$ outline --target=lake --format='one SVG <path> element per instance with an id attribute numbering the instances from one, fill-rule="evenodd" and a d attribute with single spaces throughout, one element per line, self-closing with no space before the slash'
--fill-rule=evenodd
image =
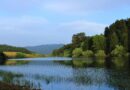
<path id="1" fill-rule="evenodd" d="M 117 58 L 109 59 L 111 58 L 103 59 L 98 59 L 92 58 L 94 59 L 78 58 L 72 59 L 72 58 L 52 57 L 50 58 L 39 58 L 21 59 L 17 59 L 17 62 L 28 61 L 28 62 L 23 64 L 17 65 L 4 65 L 0 66 L 0 80 L 5 82 L 10 83 L 21 85 L 27 85 L 31 87 L 31 88 L 35 88 L 43 90 L 130 90 L 130 60 L 127 58 Z"/>

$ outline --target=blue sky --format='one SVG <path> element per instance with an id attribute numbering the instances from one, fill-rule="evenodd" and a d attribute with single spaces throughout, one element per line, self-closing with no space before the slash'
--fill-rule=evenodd
<path id="1" fill-rule="evenodd" d="M 104 28 L 114 22 L 115 20 L 120 19 L 125 19 L 130 17 L 130 0 L 1 0 L 0 3 L 0 44 L 6 44 L 18 46 L 31 46 L 45 44 L 52 44 L 69 43 L 71 42 L 71 38 L 73 34 L 80 32 L 84 32 L 87 33 L 85 34 L 90 36 L 91 35 L 100 34 L 104 32 Z"/>

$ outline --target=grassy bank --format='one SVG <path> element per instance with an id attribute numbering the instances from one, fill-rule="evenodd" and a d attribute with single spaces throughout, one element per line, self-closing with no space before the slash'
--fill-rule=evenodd
<path id="1" fill-rule="evenodd" d="M 12 59 L 21 58 L 32 58 L 41 57 L 45 57 L 45 55 L 38 54 L 32 53 L 28 54 L 20 52 L 4 52 L 4 53 L 8 59 Z M 23 61 L 11 60 L 7 60 L 5 63 L 5 65 L 19 65 L 26 64 L 30 61 Z"/>
<path id="2" fill-rule="evenodd" d="M 12 59 L 13 58 L 31 58 L 40 57 L 44 57 L 44 55 L 34 53 L 26 54 L 28 53 L 16 52 L 4 52 L 4 53 L 7 57 Z"/>

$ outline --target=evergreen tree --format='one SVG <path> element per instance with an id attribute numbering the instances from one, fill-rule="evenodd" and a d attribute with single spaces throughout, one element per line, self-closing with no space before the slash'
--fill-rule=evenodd
<path id="1" fill-rule="evenodd" d="M 106 27 L 105 30 L 106 44 L 105 50 L 106 54 L 109 54 L 110 52 L 110 39 L 109 35 L 110 37 L 110 32 L 108 27 Z"/>
<path id="2" fill-rule="evenodd" d="M 72 39 L 72 43 L 74 48 L 79 48 L 84 41 L 85 41 L 87 37 L 86 38 L 85 33 L 79 33 L 75 35 L 73 35 Z M 85 44 L 85 43 L 84 42 L 84 44 Z"/>
<path id="3" fill-rule="evenodd" d="M 128 51 L 130 54 L 130 19 L 128 19 L 126 23 L 127 23 L 128 35 Z"/>
<path id="4" fill-rule="evenodd" d="M 115 32 L 111 34 L 110 39 L 110 50 L 111 52 L 114 48 L 115 50 L 116 45 L 118 45 L 118 38 Z"/>
<path id="5" fill-rule="evenodd" d="M 104 50 L 105 48 L 105 39 L 104 35 L 95 35 L 97 36 L 93 36 L 93 49 L 95 52 L 99 50 Z"/>

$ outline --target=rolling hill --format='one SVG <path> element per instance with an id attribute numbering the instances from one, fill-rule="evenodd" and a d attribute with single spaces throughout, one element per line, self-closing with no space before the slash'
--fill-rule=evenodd
<path id="1" fill-rule="evenodd" d="M 7 45 L 0 45 L 0 52 L 17 52 L 28 53 L 32 53 L 32 52 L 26 49 L 27 48 L 13 46 Z"/>
<path id="2" fill-rule="evenodd" d="M 60 48 L 65 45 L 62 44 L 47 44 L 49 45 L 45 45 L 33 46 L 23 47 L 31 51 L 41 54 L 48 54 L 52 53 L 53 50 Z"/>

